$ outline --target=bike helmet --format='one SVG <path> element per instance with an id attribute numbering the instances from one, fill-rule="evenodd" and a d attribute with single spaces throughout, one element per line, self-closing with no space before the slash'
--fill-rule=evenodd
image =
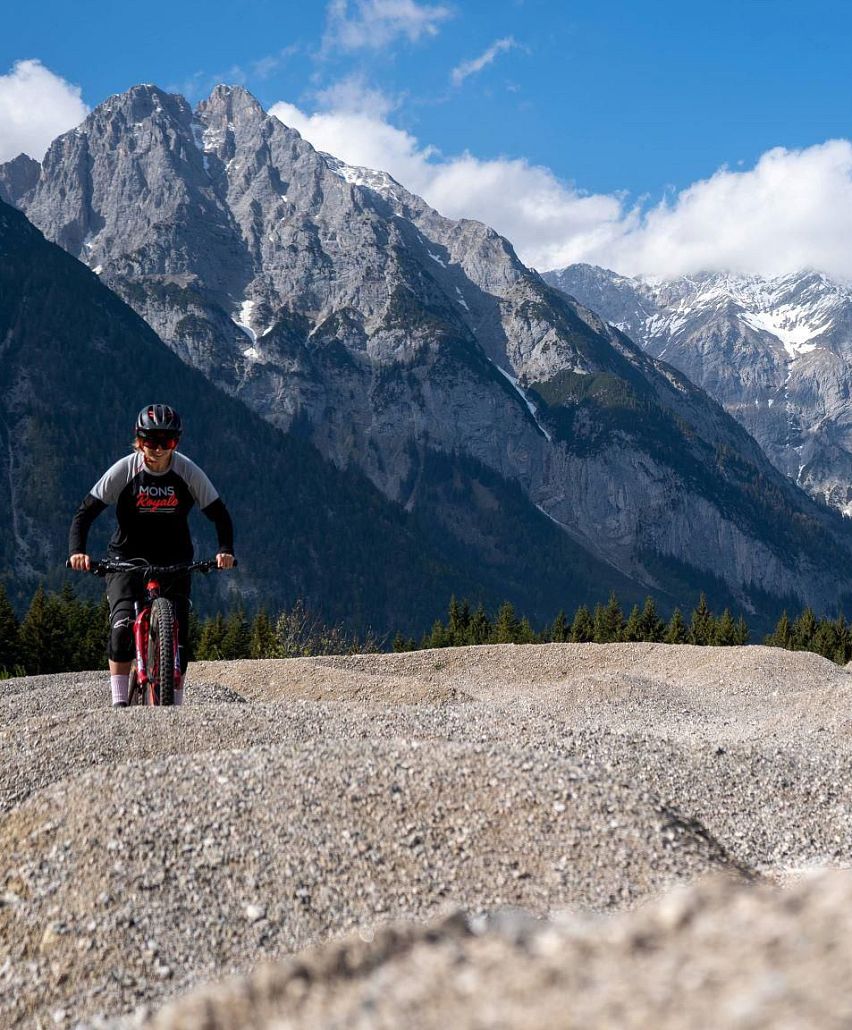
<path id="1" fill-rule="evenodd" d="M 140 411 L 137 417 L 135 427 L 135 435 L 145 437 L 150 434 L 165 435 L 180 438 L 182 431 L 182 423 L 180 415 L 168 405 L 162 404 L 153 404 L 147 406 Z"/>

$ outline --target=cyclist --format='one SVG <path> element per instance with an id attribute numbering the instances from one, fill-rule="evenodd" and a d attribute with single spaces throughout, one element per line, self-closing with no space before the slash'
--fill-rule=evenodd
<path id="1" fill-rule="evenodd" d="M 181 416 L 167 404 L 150 404 L 141 410 L 135 422 L 133 452 L 112 465 L 87 494 L 74 516 L 69 535 L 70 565 L 81 572 L 91 567 L 86 547 L 89 528 L 96 517 L 110 504 L 116 505 L 117 526 L 109 546 L 110 557 L 122 560 L 139 559 L 163 565 L 192 561 L 193 548 L 187 519 L 194 504 L 215 524 L 218 540 L 217 566 L 225 569 L 233 567 L 233 525 L 227 509 L 203 470 L 176 449 L 182 434 Z M 144 600 L 144 578 L 139 572 L 124 572 L 107 574 L 107 595 L 110 606 L 109 666 L 113 707 L 127 707 L 130 666 L 135 653 L 132 628 L 135 617 L 134 602 Z M 171 599 L 178 620 L 181 673 L 186 671 L 190 584 L 190 574 L 183 573 L 161 579 L 163 595 Z M 174 702 L 177 706 L 183 702 L 183 686 L 175 690 Z"/>

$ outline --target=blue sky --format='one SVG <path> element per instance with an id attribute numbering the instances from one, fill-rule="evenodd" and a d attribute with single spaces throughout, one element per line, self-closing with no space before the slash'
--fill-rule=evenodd
<path id="1" fill-rule="evenodd" d="M 17 61 L 37 60 L 53 75 L 78 88 L 88 108 L 139 81 L 149 81 L 200 99 L 216 81 L 240 82 L 299 128 L 309 139 L 354 163 L 381 159 L 396 176 L 457 217 L 452 181 L 433 182 L 436 163 L 459 179 L 467 152 L 470 172 L 537 170 L 551 177 L 526 180 L 532 195 L 576 203 L 564 231 L 583 231 L 585 241 L 564 254 L 595 257 L 602 225 L 620 237 L 647 230 L 647 216 L 661 204 L 670 215 L 694 184 L 711 179 L 721 169 L 755 175 L 765 154 L 779 147 L 792 156 L 849 136 L 851 6 L 840 3 L 730 0 L 698 5 L 656 0 L 597 4 L 533 0 L 458 2 L 451 0 L 330 0 L 296 4 L 261 0 L 118 4 L 48 0 L 32 7 L 18 4 L 4 12 L 0 51 L 0 76 L 11 76 Z M 483 198 L 469 213 L 493 222 L 541 265 L 562 258 L 554 241 L 536 251 L 523 237 L 543 234 L 547 213 L 491 212 Z M 819 171 L 828 175 L 842 155 L 823 155 Z M 512 173 L 504 188 L 524 192 L 524 176 Z M 464 180 L 460 205 L 478 194 L 471 180 Z M 417 168 L 400 157 L 400 147 L 433 169 Z M 3 82 L 0 78 L 0 140 L 3 144 Z M 362 147 L 356 137 L 372 134 L 374 145 Z M 379 139 L 386 128 L 391 142 L 386 154 Z M 685 228 L 681 248 L 698 228 Z M 654 263 L 660 244 L 641 261 Z"/>

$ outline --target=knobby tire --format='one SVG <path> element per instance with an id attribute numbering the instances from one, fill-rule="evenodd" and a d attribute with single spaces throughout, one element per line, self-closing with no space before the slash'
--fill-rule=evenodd
<path id="1" fill-rule="evenodd" d="M 175 624 L 174 613 L 171 603 L 167 598 L 159 597 L 154 600 L 151 607 L 148 644 L 148 674 L 155 698 L 155 702 L 162 706 L 172 706 L 174 702 L 175 672 L 174 665 L 174 632 Z"/>

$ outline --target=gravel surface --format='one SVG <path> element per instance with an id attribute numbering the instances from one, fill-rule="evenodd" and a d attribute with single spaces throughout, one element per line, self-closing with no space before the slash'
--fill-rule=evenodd
<path id="1" fill-rule="evenodd" d="M 355 931 L 369 936 L 394 919 L 432 920 L 458 906 L 472 914 L 518 906 L 538 916 L 628 909 L 713 871 L 740 885 L 790 880 L 810 867 L 852 866 L 852 676 L 821 658 L 760 647 L 718 649 L 634 644 L 510 646 L 267 662 L 199 663 L 190 669 L 186 706 L 180 710 L 110 709 L 106 674 L 89 673 L 6 681 L 0 691 L 0 1025 L 112 1025 L 115 1016 L 135 1020 L 197 984 Z"/>
<path id="2" fill-rule="evenodd" d="M 562 915 L 541 924 L 512 911 L 482 922 L 453 917 L 424 927 L 411 924 L 379 930 L 372 939 L 355 936 L 262 968 L 252 976 L 195 992 L 155 1015 L 153 1030 L 206 1030 L 351 1028 L 357 1030 L 469 1027 L 483 1030 L 584 1028 L 798 1028 L 847 1029 L 852 1023 L 852 934 L 844 917 L 852 905 L 852 875 L 824 873 L 783 893 L 718 881 L 682 888 L 636 912 L 597 922 Z"/>

